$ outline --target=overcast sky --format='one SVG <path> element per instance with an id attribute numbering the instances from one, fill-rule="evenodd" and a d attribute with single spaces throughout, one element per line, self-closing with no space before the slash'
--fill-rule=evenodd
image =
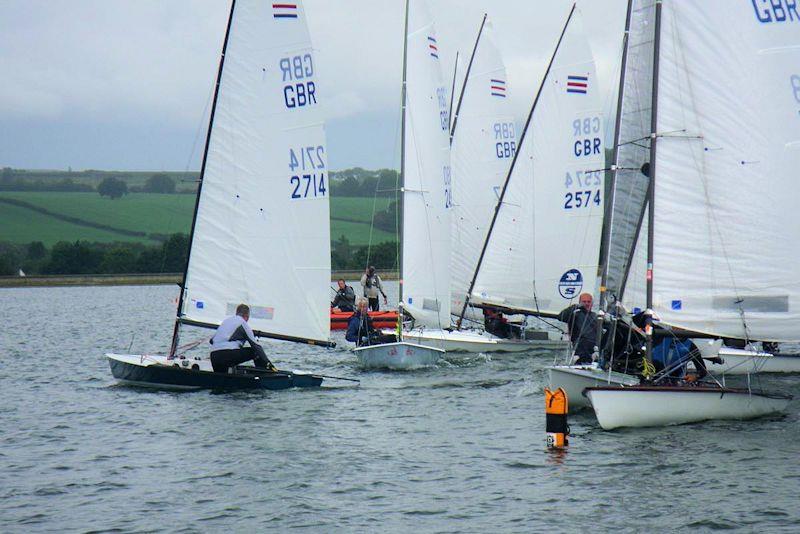
<path id="1" fill-rule="evenodd" d="M 227 0 L 0 0 L 0 166 L 60 169 L 171 170 L 198 169 L 208 118 L 208 109 L 230 4 Z M 318 54 L 320 77 L 328 86 L 330 118 L 327 125 L 329 163 L 334 170 L 355 166 L 370 168 L 399 166 L 399 106 L 401 73 L 403 0 L 305 0 L 311 35 Z M 438 41 L 446 78 L 450 79 L 456 50 L 469 54 L 483 13 L 488 12 L 507 66 L 511 98 L 521 120 L 527 112 L 572 2 L 563 0 L 428 0 L 437 22 Z M 626 0 L 584 0 L 579 5 L 598 66 L 598 76 L 608 112 L 614 105 Z"/>

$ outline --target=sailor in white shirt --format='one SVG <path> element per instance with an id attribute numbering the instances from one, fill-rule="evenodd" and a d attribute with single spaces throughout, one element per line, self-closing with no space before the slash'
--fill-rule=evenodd
<path id="1" fill-rule="evenodd" d="M 245 362 L 252 360 L 257 368 L 276 370 L 265 354 L 262 347 L 256 342 L 254 333 L 248 322 L 250 314 L 250 308 L 245 304 L 239 304 L 236 309 L 236 315 L 227 318 L 221 323 L 211 340 L 212 350 L 210 357 L 214 372 L 228 372 L 228 369 Z M 250 347 L 244 347 L 245 342 L 249 343 Z"/>

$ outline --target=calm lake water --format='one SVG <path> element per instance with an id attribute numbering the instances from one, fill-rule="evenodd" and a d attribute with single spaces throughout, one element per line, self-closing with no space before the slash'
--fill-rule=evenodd
<path id="1" fill-rule="evenodd" d="M 543 390 L 552 353 L 454 357 L 438 368 L 409 373 L 361 372 L 340 333 L 334 335 L 341 347 L 329 350 L 272 341 L 268 352 L 279 366 L 361 378 L 360 386 L 326 381 L 324 389 L 227 394 L 154 392 L 115 386 L 103 353 L 113 351 L 161 352 L 169 345 L 176 286 L 0 289 L 4 328 L 0 336 L 0 382 L 5 406 L 0 411 L 0 532 L 59 531 L 119 531 L 234 532 L 299 529 L 323 532 L 503 532 L 685 529 L 800 530 L 800 401 L 794 400 L 785 417 L 745 422 L 719 422 L 668 428 L 602 432 L 591 413 L 573 414 L 571 446 L 561 453 L 545 450 Z M 800 395 L 800 376 L 761 377 L 762 385 Z M 187 332 L 184 341 L 207 337 L 209 332 Z"/>

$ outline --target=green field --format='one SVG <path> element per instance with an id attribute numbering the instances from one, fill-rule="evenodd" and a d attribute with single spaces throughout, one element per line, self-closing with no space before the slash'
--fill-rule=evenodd
<path id="1" fill-rule="evenodd" d="M 0 241 L 4 241 L 16 243 L 28 243 L 32 241 L 42 241 L 48 248 L 58 241 L 73 241 L 77 239 L 100 242 L 129 241 L 141 241 L 141 238 L 126 236 L 92 228 L 75 225 L 37 213 L 25 208 L 0 203 Z"/>
<path id="2" fill-rule="evenodd" d="M 149 234 L 166 234 L 189 231 L 195 199 L 194 195 L 177 194 L 132 193 L 114 200 L 92 193 L 43 192 L 0 192 L 0 199 L 7 198 L 25 202 L 53 213 L 115 228 Z M 136 237 L 72 223 L 23 207 L 0 203 L 0 241 L 19 243 L 42 241 L 48 247 L 57 242 L 81 240 L 105 242 L 122 241 L 154 242 L 146 236 Z M 353 245 L 364 245 L 370 243 L 370 222 L 373 212 L 373 198 L 335 197 L 331 201 L 331 235 L 334 240 L 345 234 Z M 394 234 L 373 228 L 372 244 L 394 240 Z M 385 198 L 379 198 L 374 206 L 375 211 L 384 210 L 390 201 Z"/>

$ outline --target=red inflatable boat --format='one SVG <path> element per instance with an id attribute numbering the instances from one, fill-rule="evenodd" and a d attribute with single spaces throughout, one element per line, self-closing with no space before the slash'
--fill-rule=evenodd
<path id="1" fill-rule="evenodd" d="M 375 328 L 392 328 L 396 327 L 397 321 L 397 310 L 390 310 L 388 311 L 372 311 L 368 312 Z M 348 323 L 354 312 L 335 312 L 331 309 L 330 316 L 331 330 L 346 330 Z"/>

